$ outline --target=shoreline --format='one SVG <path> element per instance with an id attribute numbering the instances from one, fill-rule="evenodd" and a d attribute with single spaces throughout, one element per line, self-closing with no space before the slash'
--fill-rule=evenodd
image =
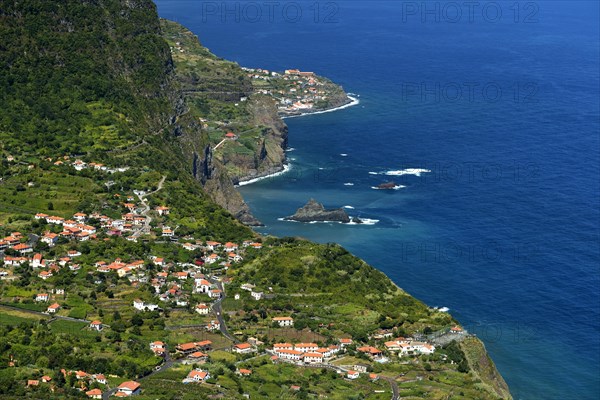
<path id="1" fill-rule="evenodd" d="M 249 185 L 263 180 L 280 176 L 288 172 L 292 169 L 292 164 L 287 162 L 286 161 L 283 165 L 282 169 L 276 172 L 269 174 L 245 180 L 241 180 L 233 186 L 236 188 L 243 186 Z"/>
<path id="2" fill-rule="evenodd" d="M 360 104 L 360 100 L 356 97 L 347 94 L 347 96 L 350 101 L 347 103 L 340 106 L 328 109 L 312 112 L 304 112 L 299 114 L 289 115 L 281 115 L 280 118 L 283 119 L 293 118 L 311 115 L 321 114 L 340 110 L 354 106 Z"/>
<path id="3" fill-rule="evenodd" d="M 276 172 L 261 176 L 259 176 L 249 179 L 240 179 L 237 184 L 234 185 L 235 188 L 252 184 L 263 180 L 280 176 L 288 172 L 292 169 L 292 164 L 287 161 L 287 155 L 282 168 L 282 169 Z M 350 101 L 347 103 L 340 106 L 329 109 L 313 112 L 302 113 L 297 115 L 279 116 L 283 121 L 283 119 L 299 117 L 310 115 L 320 114 L 337 111 L 351 107 L 360 104 L 360 100 L 356 97 L 347 94 L 347 96 Z M 286 152 L 290 151 L 290 148 L 284 150 Z"/>

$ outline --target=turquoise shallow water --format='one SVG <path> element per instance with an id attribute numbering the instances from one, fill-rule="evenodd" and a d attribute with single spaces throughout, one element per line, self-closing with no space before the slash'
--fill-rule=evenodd
<path id="1" fill-rule="evenodd" d="M 272 22 L 265 17 L 253 23 L 241 10 L 237 22 L 234 2 L 227 3 L 232 11 L 223 18 L 220 2 L 215 12 L 206 2 L 158 1 L 160 15 L 188 25 L 214 53 L 247 66 L 280 70 L 296 67 L 326 75 L 360 97 L 360 105 L 337 112 L 286 120 L 290 130 L 290 173 L 240 188 L 256 216 L 267 225 L 260 232 L 306 237 L 321 242 L 336 241 L 384 272 L 400 286 L 432 306 L 446 306 L 467 328 L 481 336 L 516 399 L 597 399 L 600 394 L 599 204 L 600 194 L 599 129 L 598 6 L 597 2 L 497 2 L 503 16 L 498 22 L 476 13 L 474 21 L 448 22 L 449 14 L 441 14 L 438 23 L 434 14 L 407 15 L 409 2 L 338 2 L 334 18 L 325 24 L 323 2 L 316 22 L 310 3 L 296 3 L 305 13 L 297 23 L 276 14 Z M 305 203 L 312 196 L 329 207 L 351 206 L 349 214 L 380 221 L 373 225 L 303 224 L 279 221 Z M 387 176 L 379 173 L 420 167 L 432 172 L 415 175 Z M 381 191 L 370 188 L 389 179 L 406 186 L 398 191 Z M 515 21 L 515 4 L 519 4 L 519 15 Z"/>

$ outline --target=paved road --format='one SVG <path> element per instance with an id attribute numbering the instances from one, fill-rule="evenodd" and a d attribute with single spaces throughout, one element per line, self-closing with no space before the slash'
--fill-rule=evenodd
<path id="1" fill-rule="evenodd" d="M 152 217 L 149 214 L 150 208 L 146 201 L 146 197 L 150 195 L 154 194 L 161 190 L 166 179 L 166 175 L 164 175 L 159 182 L 157 189 L 151 192 L 141 195 L 137 195 L 143 205 L 144 209 L 141 214 L 145 217 L 145 221 L 144 225 L 133 233 L 132 237 L 136 238 L 145 233 L 150 233 L 150 225 L 152 221 Z"/>
<path id="2" fill-rule="evenodd" d="M 3 304 L 1 303 L 0 308 L 3 308 L 17 311 L 44 317 L 52 317 L 46 322 L 51 322 L 58 319 L 72 321 L 83 322 L 87 323 L 92 322 L 85 319 L 81 319 L 64 316 L 52 315 L 42 312 L 17 307 Z"/>
<path id="3" fill-rule="evenodd" d="M 177 361 L 172 360 L 170 355 L 168 351 L 167 351 L 163 362 L 158 369 L 154 369 L 149 373 L 143 376 L 136 379 L 136 381 L 140 382 L 154 375 L 170 368 L 174 365 Z M 108 400 L 110 396 L 114 395 L 118 388 L 114 388 L 104 392 L 102 395 L 102 400 Z M 143 386 L 142 389 L 143 391 Z"/>
<path id="4" fill-rule="evenodd" d="M 218 289 L 221 290 L 221 297 L 213 303 L 212 309 L 215 313 L 220 325 L 220 330 L 223 335 L 227 338 L 235 343 L 239 342 L 235 337 L 228 332 L 225 321 L 223 317 L 222 304 L 221 306 L 222 301 L 226 298 L 226 294 L 222 282 L 216 279 L 211 277 L 209 281 L 217 286 Z"/>

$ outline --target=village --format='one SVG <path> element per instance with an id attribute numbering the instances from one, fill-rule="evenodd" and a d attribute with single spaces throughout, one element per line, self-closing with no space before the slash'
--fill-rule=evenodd
<path id="1" fill-rule="evenodd" d="M 328 339 L 315 333 L 311 342 L 303 341 L 311 331 L 303 324 L 298 326 L 292 313 L 270 310 L 268 304 L 283 294 L 251 281 L 237 281 L 230 273 L 248 257 L 254 258 L 265 246 L 259 238 L 238 243 L 196 239 L 192 236 L 179 236 L 177 221 L 171 219 L 173 209 L 167 204 L 150 205 L 150 198 L 161 191 L 166 177 L 162 177 L 154 190 L 132 190 L 128 193 L 116 193 L 113 197 L 114 209 L 105 213 L 93 212 L 78 212 L 68 217 L 39 212 L 32 216 L 30 222 L 37 227 L 36 233 L 24 231 L 6 231 L 0 236 L 1 280 L 10 284 L 28 276 L 29 286 L 41 289 L 30 298 L 14 297 L 10 303 L 4 301 L 0 306 L 39 310 L 34 312 L 47 315 L 51 321 L 77 321 L 84 324 L 81 330 L 102 335 L 110 335 L 114 324 L 103 321 L 102 310 L 94 311 L 84 305 L 74 308 L 64 273 L 89 277 L 89 281 L 98 287 L 115 286 L 114 281 L 134 290 L 148 287 L 151 292 L 131 299 L 122 312 L 134 319 L 141 315 L 150 318 L 179 315 L 183 320 L 194 323 L 181 326 L 211 335 L 209 339 L 167 344 L 164 340 L 151 340 L 146 347 L 159 360 L 151 375 L 177 365 L 190 367 L 182 383 L 216 383 L 210 371 L 213 355 L 231 354 L 236 362 L 236 374 L 242 378 L 253 376 L 252 368 L 244 365 L 244 360 L 265 357 L 272 363 L 300 367 L 329 369 L 348 381 L 362 378 L 372 382 L 385 377 L 373 372 L 373 365 L 397 362 L 434 354 L 437 346 L 423 337 L 418 338 L 394 336 L 394 329 L 379 330 L 360 342 L 347 335 Z M 63 368 L 61 372 L 65 379 L 73 379 L 73 386 L 91 398 L 124 397 L 138 394 L 143 390 L 142 377 L 137 380 L 122 380 L 95 371 L 67 370 Z M 91 259 L 82 246 L 99 245 L 113 240 L 123 240 L 134 243 L 152 243 L 169 248 L 177 248 L 185 254 L 173 260 L 163 254 L 147 254 L 139 259 L 126 254 L 112 258 Z M 79 173 L 88 169 L 111 173 L 112 169 L 96 163 L 64 158 L 52 163 L 56 167 L 69 166 Z M 51 376 L 45 375 L 23 383 L 29 388 L 53 384 Z M 460 340 L 468 335 L 462 328 L 453 325 L 446 334 Z M 243 333 L 245 325 L 247 332 L 263 332 L 263 339 Z M 248 323 L 260 309 L 262 321 L 254 319 L 254 327 Z M 11 358 L 8 367 L 16 367 L 20 360 Z M 326 330 L 335 324 L 320 323 L 320 327 Z M 233 133 L 222 140 L 235 140 Z M 243 303 L 245 311 L 237 310 Z M 275 334 L 265 336 L 271 329 Z M 227 311 L 222 307 L 227 300 Z"/>
<path id="2" fill-rule="evenodd" d="M 312 112 L 327 108 L 334 95 L 340 96 L 344 96 L 343 92 L 328 81 L 318 76 L 313 72 L 305 72 L 295 69 L 287 69 L 283 74 L 263 69 L 242 68 L 252 80 L 257 92 L 264 95 L 268 95 L 274 98 L 277 102 L 280 115 L 295 115 L 299 113 L 303 113 Z"/>

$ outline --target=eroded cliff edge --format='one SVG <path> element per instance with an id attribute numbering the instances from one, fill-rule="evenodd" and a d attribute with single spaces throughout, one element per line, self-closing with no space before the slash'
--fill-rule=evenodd
<path id="1" fill-rule="evenodd" d="M 259 221 L 252 216 L 248 207 L 235 187 L 238 182 L 271 174 L 283 170 L 287 140 L 287 127 L 278 115 L 275 101 L 269 96 L 256 93 L 249 77 L 237 64 L 221 59 L 202 46 L 194 34 L 179 24 L 161 19 L 162 34 L 170 46 L 175 67 L 175 84 L 180 97 L 174 100 L 177 105 L 177 112 L 173 119 L 173 133 L 180 151 L 181 160 L 202 185 L 215 202 L 229 211 L 242 222 L 248 225 L 260 225 Z"/>

